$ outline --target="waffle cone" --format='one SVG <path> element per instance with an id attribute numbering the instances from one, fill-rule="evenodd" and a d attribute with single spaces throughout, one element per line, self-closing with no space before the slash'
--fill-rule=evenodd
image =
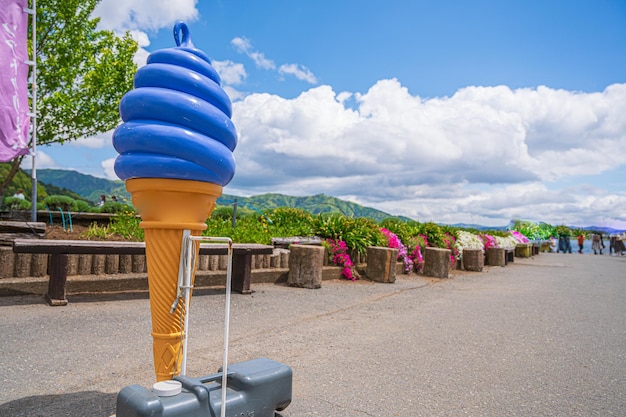
<path id="1" fill-rule="evenodd" d="M 200 235 L 206 228 L 205 220 L 209 217 L 215 207 L 216 199 L 221 195 L 222 187 L 216 184 L 187 180 L 142 178 L 126 180 L 126 188 L 132 195 L 133 204 L 142 218 L 140 227 L 144 228 L 152 324 L 154 364 L 157 381 L 172 379 L 180 370 L 182 351 L 184 312 L 180 303 L 173 314 L 169 312 L 176 297 L 183 231 L 190 230 L 192 235 Z M 196 258 L 200 248 L 196 244 Z"/>

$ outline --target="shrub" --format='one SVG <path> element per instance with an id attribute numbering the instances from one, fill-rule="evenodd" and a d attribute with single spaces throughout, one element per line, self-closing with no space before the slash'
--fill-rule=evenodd
<path id="1" fill-rule="evenodd" d="M 105 203 L 98 210 L 103 213 L 123 213 L 127 211 L 135 211 L 132 207 L 122 202 L 110 201 Z"/>
<path id="2" fill-rule="evenodd" d="M 215 208 L 211 215 L 211 219 L 217 219 L 233 221 L 232 220 L 234 210 L 233 207 L 227 206 L 221 206 Z M 238 211 L 236 218 L 238 219 L 242 216 L 241 215 Z"/>
<path id="3" fill-rule="evenodd" d="M 432 222 L 421 224 L 419 232 L 424 235 L 427 239 L 429 246 L 433 247 L 442 248 L 446 248 L 447 245 L 444 241 L 444 234 L 441 229 L 440 226 Z"/>
<path id="4" fill-rule="evenodd" d="M 52 211 L 55 211 L 60 209 L 64 211 L 76 211 L 76 201 L 70 197 L 61 195 L 52 195 L 45 198 L 43 202 L 48 209 Z"/>
<path id="5" fill-rule="evenodd" d="M 10 196 L 12 197 L 8 197 L 4 198 L 3 205 L 4 206 L 12 210 L 30 210 L 31 206 L 32 206 L 30 202 L 30 201 Z"/>
<path id="6" fill-rule="evenodd" d="M 273 237 L 284 236 L 309 236 L 314 234 L 313 217 L 310 213 L 304 210 L 296 208 L 285 208 L 276 208 L 267 213 L 267 217 L 271 219 L 271 226 Z"/>
<path id="7" fill-rule="evenodd" d="M 361 254 L 365 254 L 368 246 L 386 246 L 386 242 L 381 232 L 377 223 L 370 219 L 364 218 L 357 218 L 347 217 L 341 214 L 332 213 L 330 214 L 320 214 L 313 222 L 315 234 L 323 238 L 338 240 L 343 240 L 349 249 L 354 250 Z"/>
<path id="8" fill-rule="evenodd" d="M 75 200 L 75 210 L 79 212 L 89 212 L 91 208 L 91 207 L 88 202 L 87 202 L 83 200 Z"/>

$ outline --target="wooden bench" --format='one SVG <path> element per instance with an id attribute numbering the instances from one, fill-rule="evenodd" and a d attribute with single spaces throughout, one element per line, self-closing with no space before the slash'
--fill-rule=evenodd
<path id="1" fill-rule="evenodd" d="M 45 296 L 48 304 L 54 306 L 67 304 L 66 290 L 68 255 L 73 254 L 109 254 L 132 255 L 145 255 L 145 242 L 96 241 L 14 239 L 13 244 L 13 253 L 50 254 L 49 279 L 48 291 Z M 233 244 L 232 286 L 232 290 L 244 294 L 251 294 L 250 283 L 252 255 L 273 254 L 273 246 L 258 244 Z M 228 244 L 200 243 L 200 255 L 228 255 Z"/>

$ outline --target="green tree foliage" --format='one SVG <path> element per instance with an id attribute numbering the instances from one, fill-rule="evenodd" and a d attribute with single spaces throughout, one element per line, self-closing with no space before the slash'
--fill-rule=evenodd
<path id="1" fill-rule="evenodd" d="M 96 30 L 99 19 L 94 19 L 90 16 L 100 0 L 38 0 L 37 5 L 37 107 L 37 143 L 43 145 L 65 142 L 87 137 L 113 129 L 119 122 L 118 105 L 123 94 L 132 88 L 132 79 L 136 69 L 133 58 L 138 46 L 128 33 L 120 38 L 111 31 Z M 23 160 L 23 156 L 11 160 L 11 169 L 0 186 L 0 197 L 11 182 Z"/>

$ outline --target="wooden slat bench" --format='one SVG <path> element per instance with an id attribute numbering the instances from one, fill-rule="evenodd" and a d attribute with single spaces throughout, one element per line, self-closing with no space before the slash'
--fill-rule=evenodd
<path id="1" fill-rule="evenodd" d="M 67 305 L 66 290 L 68 255 L 73 254 L 109 254 L 132 255 L 145 255 L 145 242 L 95 241 L 69 240 L 50 240 L 17 239 L 13 240 L 13 253 L 50 254 L 49 281 L 48 291 L 45 296 L 49 306 Z M 273 246 L 257 244 L 233 244 L 232 286 L 232 290 L 244 294 L 251 294 L 250 282 L 252 255 L 273 254 Z M 228 244 L 200 243 L 200 255 L 228 255 Z"/>

